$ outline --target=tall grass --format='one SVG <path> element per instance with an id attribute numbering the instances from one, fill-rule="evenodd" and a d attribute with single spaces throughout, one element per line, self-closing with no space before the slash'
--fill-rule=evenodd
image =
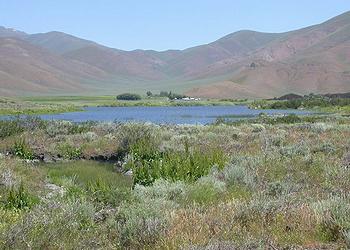
<path id="1" fill-rule="evenodd" d="M 156 180 L 161 178 L 173 181 L 177 181 L 181 180 L 187 182 L 194 182 L 203 176 L 207 175 L 214 166 L 220 169 L 222 169 L 227 159 L 223 151 L 215 148 L 208 149 L 205 153 L 196 148 L 190 149 L 187 142 L 185 142 L 185 152 L 171 151 L 161 152 L 152 145 L 150 143 L 149 138 L 144 138 L 133 145 L 131 151 L 131 159 L 127 166 L 133 170 L 134 184 L 151 185 Z"/>

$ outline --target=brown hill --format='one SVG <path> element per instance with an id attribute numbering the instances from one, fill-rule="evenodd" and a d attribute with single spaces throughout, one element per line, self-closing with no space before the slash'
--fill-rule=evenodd
<path id="1" fill-rule="evenodd" d="M 293 92 L 298 94 L 346 92 L 350 91 L 350 11 L 326 22 L 299 30 L 277 34 L 248 31 L 235 32 L 212 43 L 183 50 L 172 50 L 161 52 L 146 50 L 124 51 L 110 48 L 60 32 L 53 32 L 31 35 L 14 30 L 0 27 L 0 95 L 47 94 L 80 94 L 111 93 L 111 90 L 138 92 L 168 90 L 174 90 L 196 96 L 237 98 L 246 97 L 273 97 Z"/>
<path id="2" fill-rule="evenodd" d="M 199 88 L 193 89 L 187 92 L 189 95 L 198 95 L 210 97 L 218 97 L 222 95 L 230 95 L 233 97 L 239 97 L 246 94 L 238 90 L 238 86 L 244 86 L 245 89 L 255 90 L 254 97 L 270 97 L 292 92 L 303 94 L 312 92 L 319 93 L 345 92 L 350 90 L 350 11 L 324 23 L 296 31 L 285 33 L 267 45 L 250 54 L 248 57 L 237 62 L 224 64 L 217 63 L 211 66 L 216 69 L 210 74 L 233 72 L 225 86 L 221 84 L 213 84 Z M 221 90 L 212 91 L 216 87 Z"/>
<path id="3" fill-rule="evenodd" d="M 46 49 L 51 51 L 52 53 L 61 54 L 67 53 L 71 51 L 77 50 L 84 47 L 91 46 L 99 46 L 99 45 L 91 41 L 86 40 L 75 37 L 61 32 L 54 31 L 52 32 L 35 34 L 27 36 L 24 39 L 32 44 Z"/>
<path id="4" fill-rule="evenodd" d="M 27 37 L 27 34 L 24 32 L 15 30 L 15 29 L 6 28 L 2 26 L 0 26 L 0 37 L 10 37 L 19 38 L 23 38 Z"/>
<path id="5" fill-rule="evenodd" d="M 107 72 L 112 75 L 127 76 L 134 78 L 139 78 L 151 80 L 158 80 L 163 79 L 167 76 L 161 72 L 161 68 L 164 62 L 155 56 L 149 55 L 143 51 L 135 51 L 127 52 L 100 46 L 89 46 L 64 54 L 64 57 L 68 59 L 79 61 L 86 63 Z"/>
<path id="6" fill-rule="evenodd" d="M 1 86 L 0 91 L 0 95 L 35 94 L 62 92 L 77 92 L 82 90 L 86 87 L 82 83 L 82 79 L 93 79 L 105 77 L 105 73 L 96 68 L 94 68 L 89 65 L 78 62 L 67 60 L 57 55 L 52 54 L 45 50 L 34 46 L 22 40 L 14 38 L 0 38 L 0 80 Z"/>

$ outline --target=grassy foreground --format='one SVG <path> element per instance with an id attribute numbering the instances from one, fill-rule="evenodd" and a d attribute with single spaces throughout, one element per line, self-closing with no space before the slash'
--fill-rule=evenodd
<path id="1" fill-rule="evenodd" d="M 294 116 L 283 118 L 260 117 L 254 120 L 227 124 L 223 123 L 207 126 L 163 126 L 148 124 L 89 123 L 75 124 L 68 122 L 47 122 L 36 119 L 9 121 L 2 121 L 0 125 L 0 221 L 0 247 L 6 249 L 94 249 L 98 248 L 113 249 L 289 249 L 345 249 L 350 247 L 350 118 L 338 115 L 301 118 Z"/>

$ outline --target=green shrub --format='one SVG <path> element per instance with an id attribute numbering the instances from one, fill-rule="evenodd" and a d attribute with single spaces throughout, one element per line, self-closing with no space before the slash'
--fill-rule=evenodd
<path id="1" fill-rule="evenodd" d="M 18 121 L 21 125 L 26 131 L 31 131 L 41 129 L 45 129 L 48 123 L 47 121 L 43 120 L 39 117 L 33 116 L 27 116 L 27 117 L 19 119 L 18 120 Z"/>
<path id="2" fill-rule="evenodd" d="M 207 176 L 201 178 L 190 187 L 187 196 L 187 201 L 190 201 L 195 202 L 199 204 L 207 204 L 213 202 L 218 199 L 220 198 L 220 194 L 221 194 L 226 190 L 225 183 L 211 176 Z"/>
<path id="3" fill-rule="evenodd" d="M 13 150 L 12 150 L 14 154 L 22 159 L 29 160 L 33 160 L 34 158 L 34 153 L 32 149 L 30 147 L 26 142 L 24 139 L 19 139 L 21 140 L 16 141 L 13 147 Z"/>
<path id="4" fill-rule="evenodd" d="M 21 217 L 22 211 L 18 210 L 12 210 L 14 209 L 8 210 L 10 209 L 2 208 L 0 205 L 0 234 L 1 236 L 2 232 L 5 232 L 18 221 Z M 0 239 L 0 245 L 2 245 L 1 238 Z"/>
<path id="5" fill-rule="evenodd" d="M 345 242 L 348 248 L 350 248 L 350 230 L 346 231 L 343 233 L 345 240 Z"/>
<path id="6" fill-rule="evenodd" d="M 119 95 L 115 98 L 118 100 L 141 100 L 141 96 L 137 94 L 128 93 L 124 93 Z"/>
<path id="7" fill-rule="evenodd" d="M 16 119 L 18 120 L 0 120 L 0 138 L 2 139 L 9 136 L 19 134 L 23 132 L 24 130 L 23 126 L 21 126 L 20 120 Z"/>
<path id="8" fill-rule="evenodd" d="M 45 128 L 46 133 L 51 137 L 55 137 L 59 135 L 79 134 L 88 132 L 91 129 L 93 122 L 75 123 L 68 121 L 51 121 Z"/>
<path id="9" fill-rule="evenodd" d="M 98 178 L 94 181 L 89 181 L 86 185 L 86 189 L 90 198 L 95 202 L 106 204 L 111 204 L 109 205 L 115 206 L 119 205 L 122 201 L 126 201 L 129 200 L 130 196 L 130 190 L 126 188 L 119 188 L 112 184 L 105 181 L 101 178 Z"/>
<path id="10" fill-rule="evenodd" d="M 133 146 L 131 151 L 132 157 L 131 161 L 126 165 L 133 170 L 134 184 L 146 185 L 150 185 L 156 180 L 161 178 L 173 181 L 178 181 L 193 182 L 206 175 L 209 173 L 213 166 L 217 166 L 221 170 L 226 162 L 226 158 L 222 150 L 214 148 L 208 149 L 205 153 L 196 148 L 190 150 L 187 144 L 185 146 L 185 152 L 171 151 L 161 152 L 152 146 L 148 146 L 148 140 L 142 140 Z"/>
<path id="11" fill-rule="evenodd" d="M 324 143 L 323 143 L 317 146 L 312 150 L 314 154 L 315 153 L 320 152 L 327 154 L 331 154 L 336 152 L 336 147 L 331 143 L 326 142 Z"/>
<path id="12" fill-rule="evenodd" d="M 301 122 L 302 120 L 298 115 L 294 114 L 290 114 L 280 117 L 278 117 L 275 119 L 276 123 L 282 123 L 291 124 Z"/>
<path id="13" fill-rule="evenodd" d="M 58 149 L 61 155 L 64 159 L 73 160 L 80 159 L 80 158 L 82 154 L 82 150 L 79 146 L 78 148 L 67 143 L 65 143 L 58 146 Z"/>
<path id="14" fill-rule="evenodd" d="M 276 182 L 272 182 L 268 183 L 267 188 L 267 194 L 271 196 L 277 197 L 283 194 L 287 191 L 287 187 L 285 183 L 278 181 L 274 181 Z"/>
<path id="15" fill-rule="evenodd" d="M 263 115 L 259 116 L 257 120 L 260 122 L 267 124 L 275 125 L 276 124 L 290 124 L 299 123 L 303 121 L 303 118 L 295 114 L 289 114 L 287 115 L 280 116 L 274 117 L 276 116 L 271 116 Z"/>
<path id="16" fill-rule="evenodd" d="M 120 153 L 124 154 L 131 151 L 131 147 L 140 142 L 139 144 L 146 143 L 142 141 L 147 141 L 147 146 L 151 147 L 153 149 L 159 146 L 160 142 L 157 136 L 157 132 L 154 125 L 135 123 L 125 123 L 127 124 L 122 124 L 118 127 L 118 131 L 117 138 L 118 139 L 120 148 L 119 149 Z"/>
<path id="17" fill-rule="evenodd" d="M 262 101 L 257 101 L 253 102 L 251 106 L 253 107 L 269 109 L 291 109 L 306 108 L 323 107 L 338 106 L 343 107 L 349 105 L 350 105 L 350 98 L 330 98 L 325 96 L 319 95 L 315 95 L 311 94 L 307 96 L 305 96 L 302 98 L 289 100 L 277 101 L 270 103 L 264 100 Z"/>
<path id="18" fill-rule="evenodd" d="M 163 199 L 173 201 L 180 201 L 184 199 L 187 193 L 188 189 L 188 185 L 181 181 L 172 182 L 162 179 L 158 179 L 150 186 L 145 186 L 137 184 L 134 188 L 133 192 L 136 197 L 140 200 L 145 201 L 143 200 Z"/>
<path id="19" fill-rule="evenodd" d="M 5 208 L 10 209 L 28 209 L 32 207 L 36 202 L 37 204 L 37 199 L 33 196 L 30 195 L 25 189 L 23 184 L 22 182 L 18 188 L 12 187 L 10 189 L 8 193 L 7 197 L 5 201 Z"/>
<path id="20" fill-rule="evenodd" d="M 306 156 L 310 154 L 310 148 L 306 145 L 302 143 L 298 144 L 297 144 L 285 146 L 280 148 L 279 151 L 280 154 L 285 157 L 288 157 L 292 158 L 296 156 Z"/>

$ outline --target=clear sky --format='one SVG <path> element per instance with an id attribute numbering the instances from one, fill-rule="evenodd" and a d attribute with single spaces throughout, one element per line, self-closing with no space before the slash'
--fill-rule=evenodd
<path id="1" fill-rule="evenodd" d="M 223 36 L 238 30 L 247 29 L 268 32 L 279 32 L 291 30 L 322 22 L 334 16 L 350 10 L 350 0 L 137 0 L 4 0 L 0 0 L 0 26 L 10 27 L 30 33 L 46 32 L 56 30 L 98 42 L 111 47 L 127 50 L 138 49 L 153 49 L 157 50 L 174 49 L 180 49 L 211 42 Z"/>

